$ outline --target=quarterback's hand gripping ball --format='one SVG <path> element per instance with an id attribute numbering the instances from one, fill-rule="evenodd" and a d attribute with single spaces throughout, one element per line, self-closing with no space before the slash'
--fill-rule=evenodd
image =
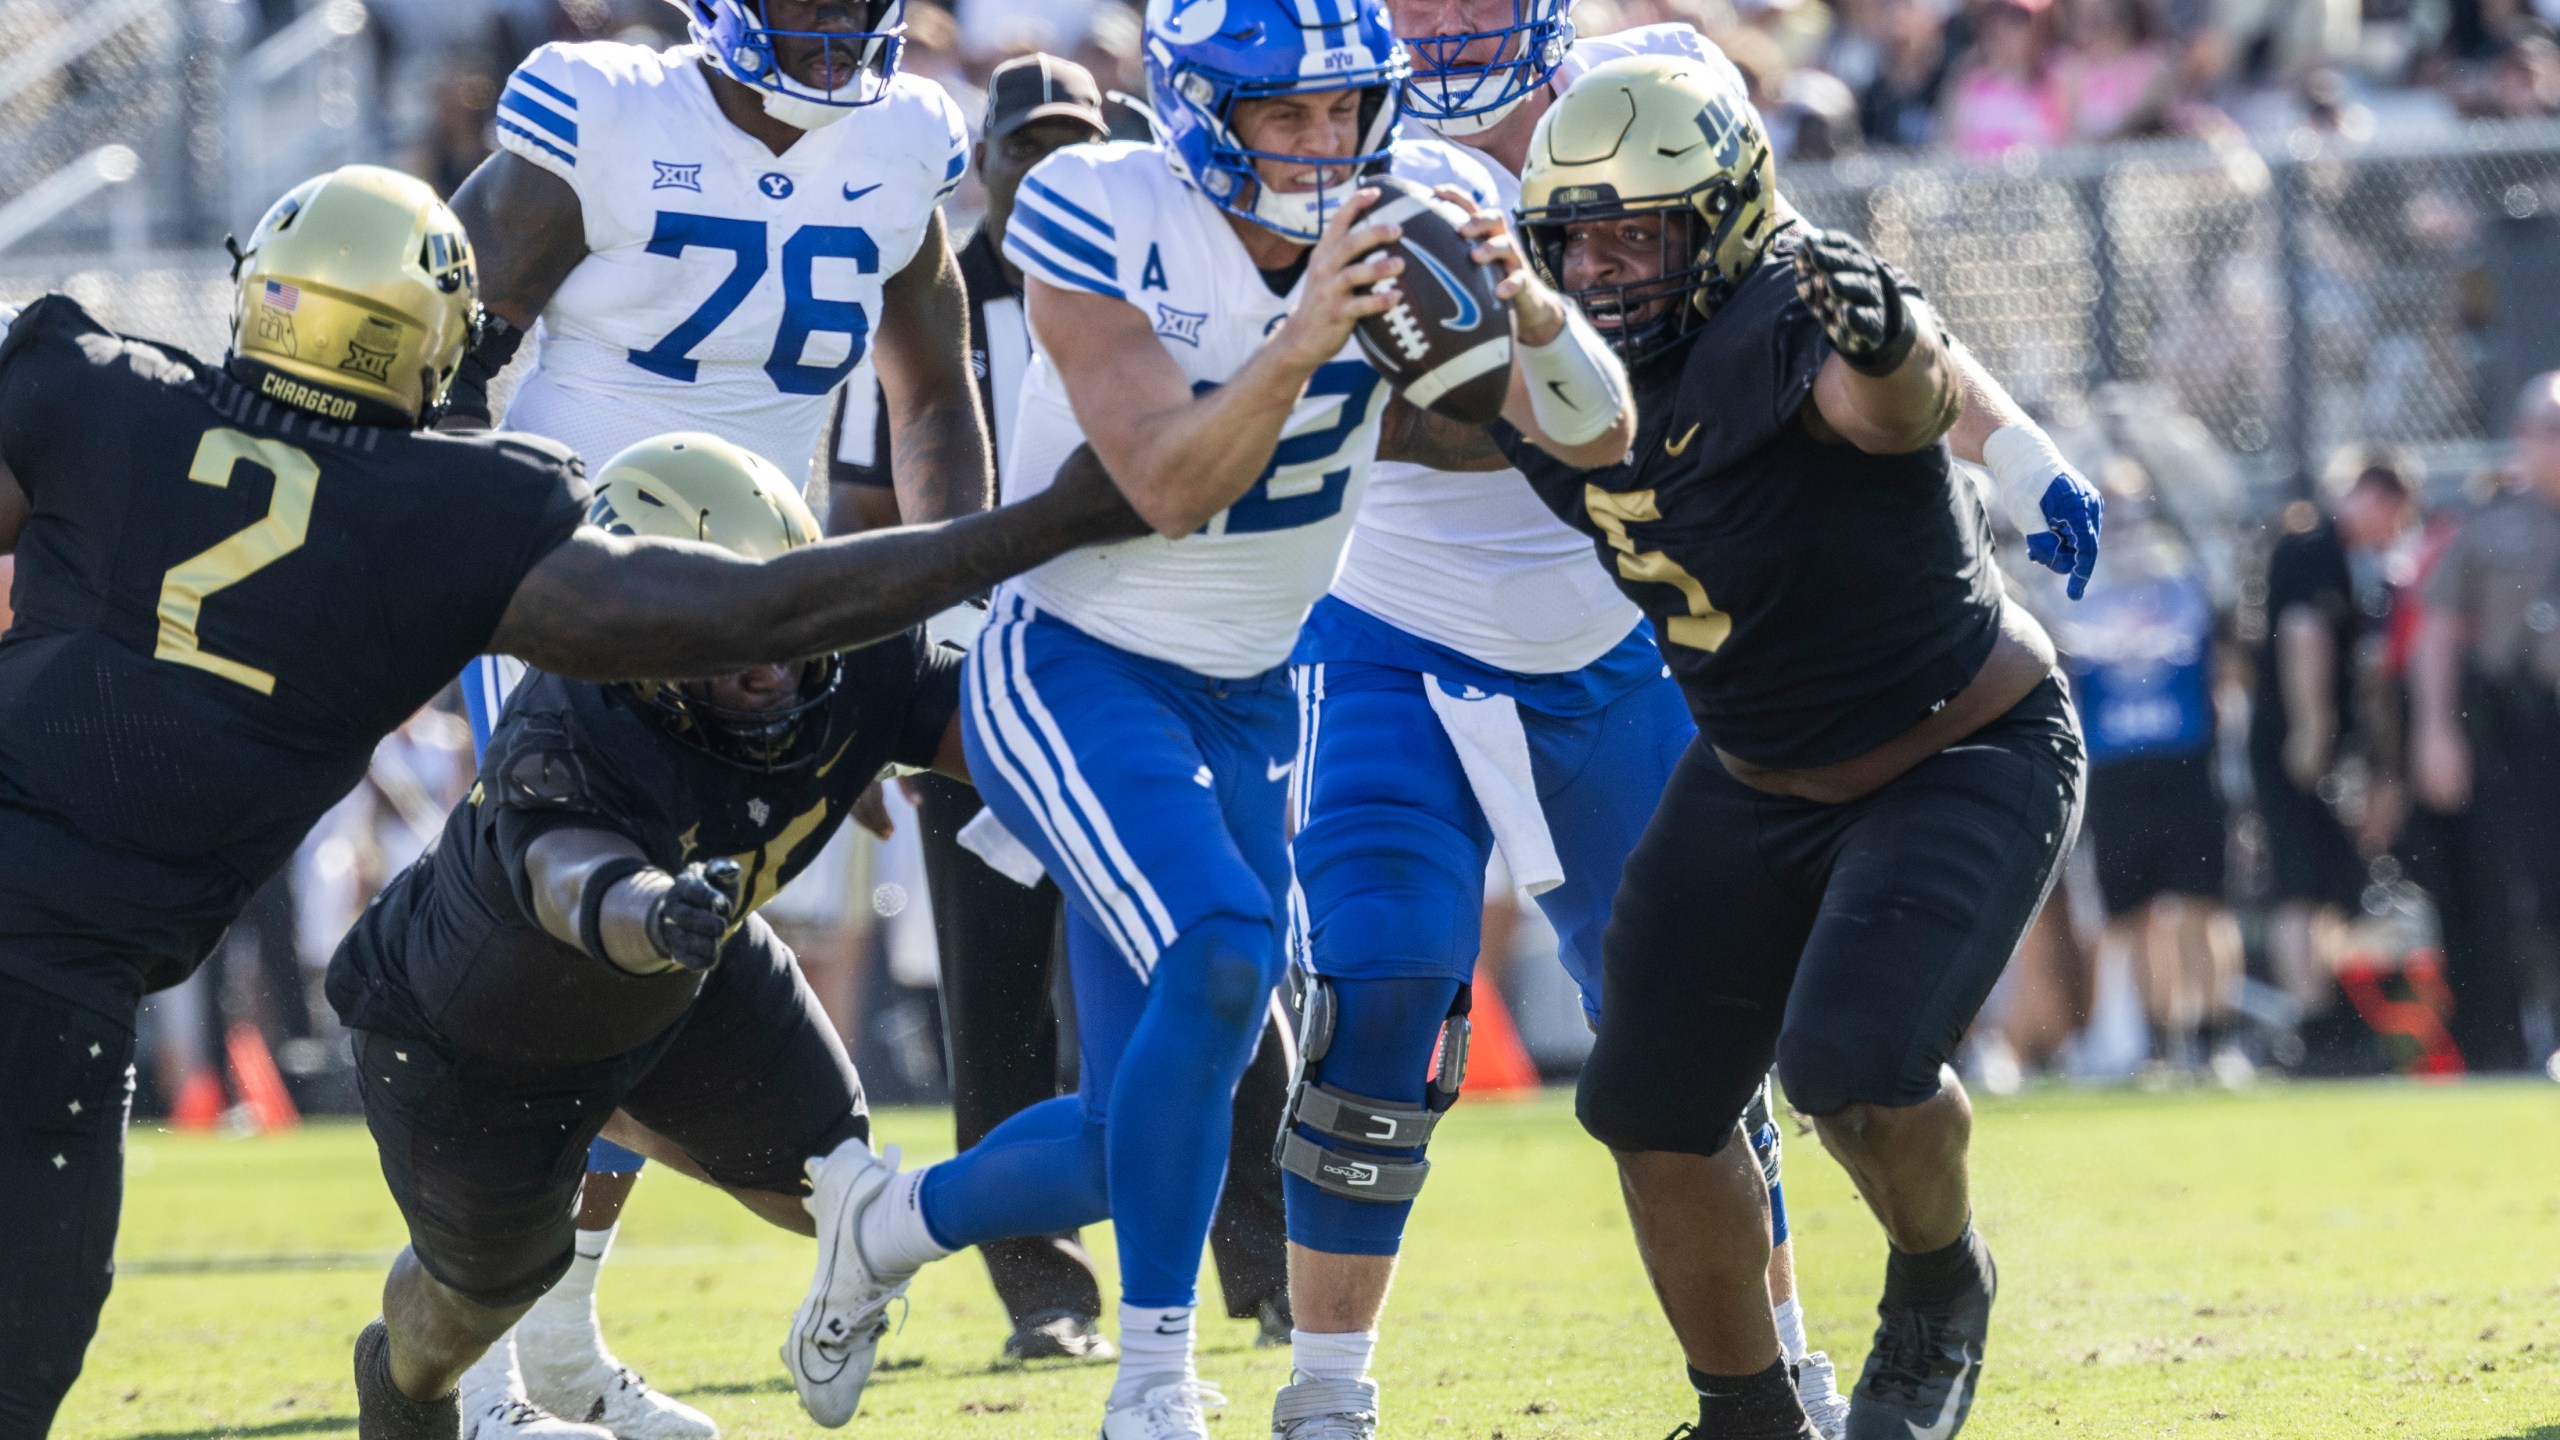
<path id="1" fill-rule="evenodd" d="M 698 973 L 708 971 L 716 962 L 737 902 L 739 868 L 734 860 L 722 859 L 689 865 L 655 901 L 647 918 L 647 933 L 653 946 L 683 969 Z"/>
<path id="2" fill-rule="evenodd" d="M 1502 274 L 1472 259 L 1477 242 L 1459 232 L 1470 216 L 1422 184 L 1391 175 L 1363 180 L 1382 196 L 1360 221 L 1401 226 L 1401 237 L 1381 248 L 1404 259 L 1404 269 L 1391 281 L 1399 301 L 1383 313 L 1362 318 L 1354 331 L 1363 354 L 1387 382 L 1410 403 L 1465 424 L 1483 426 L 1499 416 L 1509 389 L 1512 349 L 1509 309 L 1494 293 Z"/>
<path id="3" fill-rule="evenodd" d="M 1795 257 L 1798 293 L 1820 323 L 1833 348 L 1854 370 L 1881 378 L 1899 369 L 1915 344 L 1918 328 L 1909 306 L 1905 305 L 1901 278 L 1891 266 L 1854 238 L 1835 231 L 1810 231 Z"/>

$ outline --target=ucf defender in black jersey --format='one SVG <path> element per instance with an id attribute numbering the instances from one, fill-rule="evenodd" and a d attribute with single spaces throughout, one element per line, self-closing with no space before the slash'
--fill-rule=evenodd
<path id="1" fill-rule="evenodd" d="M 183 980 L 326 808 L 360 779 L 375 744 L 484 649 L 512 653 L 555 675 L 698 677 L 842 650 L 897 633 L 994 581 L 1131 523 L 1107 475 L 1073 461 L 1055 503 L 815 544 L 758 562 L 695 543 L 617 536 L 581 523 L 590 497 L 575 459 L 545 441 L 425 432 L 478 320 L 470 250 L 459 223 L 422 183 L 383 169 L 350 167 L 299 185 L 268 213 L 241 254 L 232 352 L 221 365 L 106 330 L 66 297 L 47 296 L 15 316 L 0 344 L 0 550 L 16 554 L 15 623 L 0 644 L 0 1143 L 0 1437 L 41 1437 L 78 1370 L 110 1283 L 135 1011 L 141 994 Z"/>
<path id="2" fill-rule="evenodd" d="M 1768 1065 L 1852 1175 L 1892 1242 L 1876 1344 L 1850 1400 L 1851 1440 L 1946 1440 L 1964 1421 L 1979 1373 L 1995 1277 L 1971 1224 L 1965 1165 L 1969 1104 L 1941 1068 L 2004 966 L 2077 830 L 2083 764 L 2076 722 L 2042 629 L 2003 595 L 1982 500 L 1948 463 L 2042 439 L 1948 339 L 1916 290 L 1851 239 L 1806 230 L 1778 205 L 1768 146 L 1748 103 L 1689 60 L 1640 56 L 1594 67 L 1543 117 L 1530 146 L 1519 221 L 1544 277 L 1577 299 L 1626 357 L 1642 426 L 1625 463 L 1578 472 L 1496 426 L 1494 438 L 1649 615 L 1701 727 L 1624 874 L 1605 948 L 1606 1003 L 1579 1097 L 1584 1125 L 1617 1153 L 1642 1249 L 1701 1394 L 1702 1432 L 1724 1437 L 1811 1436 L 1777 1358 L 1765 1289 L 1765 1191 L 1734 1126 Z M 2094 497 L 2056 462 L 2039 557 L 2085 575 L 2097 548 Z"/>
<path id="3" fill-rule="evenodd" d="M 409 1394 L 440 1394 L 568 1268 L 586 1147 L 618 1110 L 647 1130 L 616 1135 L 731 1190 L 759 1214 L 800 1233 L 830 1234 L 896 1165 L 873 1154 L 855 1072 L 787 949 L 755 911 L 825 847 L 859 794 L 891 762 L 965 776 L 956 721 L 960 652 L 930 645 L 919 627 L 856 652 L 688 684 L 597 685 L 538 675 L 511 701 L 489 744 L 480 786 L 453 812 L 440 843 L 389 885 L 339 948 L 328 991 L 355 1038 L 366 1114 L 412 1239 L 384 1290 L 390 1370 Z M 677 435 L 633 446 L 599 472 L 593 518 L 612 532 L 697 538 L 754 559 L 811 544 L 817 525 L 780 473 L 756 455 L 708 435 Z M 828 1313 L 824 1260 L 811 1336 L 785 1347 L 813 1415 L 841 1425 L 858 1399 L 878 1318 Z M 418 1406 L 379 1387 L 359 1392 L 366 1435 L 420 1435 Z"/>

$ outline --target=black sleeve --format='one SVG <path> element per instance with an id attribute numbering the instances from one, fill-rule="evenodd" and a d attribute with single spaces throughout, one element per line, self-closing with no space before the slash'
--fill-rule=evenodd
<path id="1" fill-rule="evenodd" d="M 49 385 L 44 340 L 70 337 L 86 332 L 106 333 L 76 302 L 64 295 L 48 294 L 21 309 L 0 340 L 0 460 L 5 460 L 30 502 L 35 500 L 45 438 L 61 429 L 64 410 L 60 385 Z"/>
<path id="2" fill-rule="evenodd" d="M 942 742 L 959 704 L 961 671 L 965 651 L 949 644 L 927 644 L 921 647 L 893 761 L 906 766 L 929 768 L 939 756 Z"/>
<path id="3" fill-rule="evenodd" d="M 2319 543 L 2320 531 L 2287 535 L 2276 544 L 2269 561 L 2267 613 L 2272 623 L 2293 607 L 2308 606 L 2328 618 L 2347 601 L 2347 582 L 2343 574 L 2333 574 L 2326 547 Z"/>
<path id="4" fill-rule="evenodd" d="M 867 368 L 840 390 L 827 433 L 828 477 L 831 484 L 848 484 L 893 489 L 886 398 Z M 857 383 L 863 387 L 863 393 L 856 394 Z"/>
<path id="5" fill-rule="evenodd" d="M 480 793 L 475 802 L 482 808 L 483 834 L 525 917 L 536 914 L 526 866 L 527 852 L 542 836 L 565 828 L 592 829 L 622 836 L 651 855 L 650 832 L 664 827 L 649 823 L 647 806 L 596 759 L 598 747 L 584 743 L 563 716 L 510 716 L 494 736 L 482 764 Z"/>

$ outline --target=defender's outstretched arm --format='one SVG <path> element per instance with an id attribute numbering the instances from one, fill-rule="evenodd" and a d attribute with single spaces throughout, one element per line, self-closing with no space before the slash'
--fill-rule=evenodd
<path id="1" fill-rule="evenodd" d="M 1049 489 L 1011 506 L 940 523 L 821 540 L 759 563 L 703 544 L 616 536 L 584 526 L 534 568 L 516 593 L 489 647 L 570 679 L 708 678 L 755 664 L 793 660 L 858 647 L 911 627 L 999 581 L 1078 547 L 1142 534 L 1144 527 L 1088 447 L 1078 447 Z"/>

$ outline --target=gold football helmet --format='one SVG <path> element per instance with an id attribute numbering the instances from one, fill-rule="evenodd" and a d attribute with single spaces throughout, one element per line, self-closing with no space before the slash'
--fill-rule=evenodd
<path id="1" fill-rule="evenodd" d="M 766 560 L 819 539 L 819 525 L 795 486 L 766 458 L 710 433 L 676 431 L 636 443 L 609 459 L 595 477 L 588 521 L 609 533 L 704 542 L 749 559 Z M 764 772 L 795 768 L 816 759 L 813 736 L 803 736 L 802 719 L 827 704 L 841 680 L 841 665 L 832 655 L 802 669 L 797 699 L 777 709 L 748 711 L 715 705 L 703 685 L 643 681 L 631 687 L 672 735 L 729 763 Z"/>
<path id="2" fill-rule="evenodd" d="M 379 166 L 352 165 L 303 181 L 272 206 L 244 246 L 235 248 L 232 354 L 273 372 L 258 383 L 275 397 L 341 421 L 356 417 L 358 400 L 384 405 L 420 421 L 440 403 L 479 323 L 472 250 L 459 220 L 423 181 Z"/>
<path id="3" fill-rule="evenodd" d="M 1772 151 L 1748 96 L 1698 59 L 1646 54 L 1613 60 L 1588 70 L 1541 118 L 1530 141 L 1518 214 L 1532 264 L 1549 285 L 1572 296 L 1597 318 L 1632 317 L 1659 300 L 1675 299 L 1658 317 L 1620 327 L 1616 342 L 1630 361 L 1656 352 L 1711 314 L 1758 262 L 1775 230 L 1776 191 Z M 1562 281 L 1567 227 L 1638 215 L 1661 217 L 1663 256 L 1658 279 L 1569 290 Z"/>

